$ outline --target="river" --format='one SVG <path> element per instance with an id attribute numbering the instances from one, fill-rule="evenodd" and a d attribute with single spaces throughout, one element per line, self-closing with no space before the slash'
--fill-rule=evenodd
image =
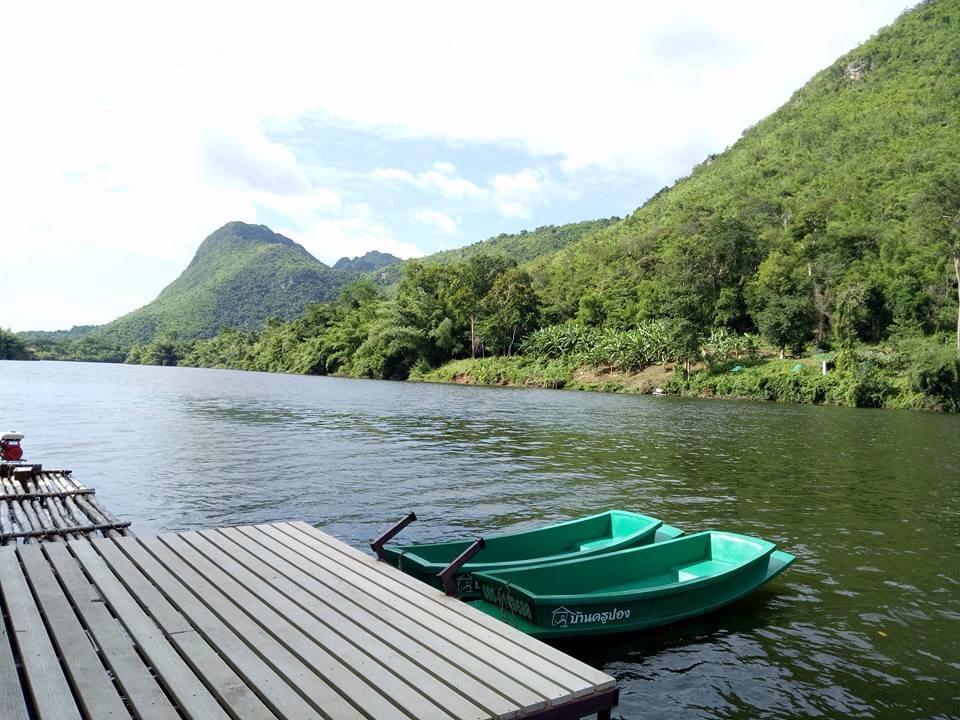
<path id="1" fill-rule="evenodd" d="M 714 528 L 763 536 L 799 557 L 794 566 L 764 589 L 725 610 L 668 628 L 562 646 L 620 681 L 622 718 L 842 717 L 960 717 L 960 416 L 808 406 L 368 381 L 195 369 L 41 362 L 0 362 L 1 425 L 24 432 L 27 459 L 73 470 L 117 516 L 132 520 L 137 533 L 304 519 L 359 547 L 413 508 L 421 519 L 403 532 L 407 541 L 427 541 L 534 526 L 613 508 L 635 509 L 692 532 Z"/>

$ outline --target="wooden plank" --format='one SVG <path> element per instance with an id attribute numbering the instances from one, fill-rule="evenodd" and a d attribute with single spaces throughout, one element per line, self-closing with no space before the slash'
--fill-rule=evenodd
<path id="1" fill-rule="evenodd" d="M 187 717 L 206 720 L 227 719 L 228 715 L 167 640 L 154 622 L 129 594 L 106 564 L 89 543 L 78 542 L 68 544 L 74 554 L 115 614 L 151 665 L 160 682 L 177 703 L 180 709 Z"/>
<path id="2" fill-rule="evenodd" d="M 0 589 L 2 593 L 34 708 L 40 720 L 80 720 L 80 715 L 72 692 L 61 667 L 16 555 L 14 548 L 0 548 Z"/>
<path id="3" fill-rule="evenodd" d="M 345 612 L 338 608 L 337 600 L 327 603 L 310 594 L 283 574 L 260 559 L 256 553 L 264 554 L 262 548 L 235 530 L 228 529 L 221 531 L 200 531 L 199 535 L 250 573 L 247 577 L 233 576 L 262 597 L 266 588 L 275 591 L 296 610 L 290 615 L 281 607 L 270 605 L 312 637 L 332 638 L 336 635 L 355 649 L 339 656 L 356 668 L 381 666 L 452 716 L 457 718 L 476 720 L 489 717 L 492 711 L 480 707 L 465 694 L 433 673 L 431 664 L 443 661 L 400 634 L 374 616 L 360 608 L 355 612 Z M 375 674 L 365 671 L 364 675 L 373 683 L 380 682 Z M 464 674 L 449 665 L 453 680 Z M 202 546 L 196 548 L 216 563 L 217 558 L 205 552 Z M 429 707 L 416 697 L 414 708 Z M 381 690 L 389 691 L 386 685 L 377 685 Z M 518 709 L 513 705 L 505 711 Z M 331 652 L 337 652 L 336 648 L 330 647 Z"/>
<path id="4" fill-rule="evenodd" d="M 0 611 L 0 718 L 7 720 L 31 720 L 19 678 L 13 651 L 11 635 Z M 0 607 L 3 602 L 2 584 L 0 584 Z M 0 552 L 8 552 L 1 548 Z"/>
<path id="5" fill-rule="evenodd" d="M 388 592 L 409 602 L 422 613 L 430 614 L 455 630 L 459 629 L 478 640 L 505 658 L 511 658 L 526 669 L 526 675 L 517 679 L 536 688 L 540 683 L 548 683 L 552 688 L 543 687 L 546 697 L 562 697 L 564 690 L 577 696 L 616 685 L 612 678 L 455 600 L 388 565 L 365 555 L 303 523 L 298 522 L 275 526 L 305 546 L 324 562 L 332 562 L 381 586 Z M 592 675 L 598 682 L 588 679 L 585 675 Z"/>
<path id="6" fill-rule="evenodd" d="M 160 535 L 159 540 L 232 599 L 265 630 L 302 661 L 312 668 L 343 696 L 350 699 L 361 711 L 372 717 L 398 717 L 403 713 L 387 696 L 313 639 L 291 624 L 270 606 L 189 545 L 185 540 L 191 533 L 174 535 Z"/>
<path id="7" fill-rule="evenodd" d="M 127 590 L 146 610 L 196 673 L 236 720 L 267 720 L 275 717 L 245 683 L 194 628 L 189 622 L 130 561 L 112 542 L 96 541 L 92 546 L 110 566 Z"/>
<path id="8" fill-rule="evenodd" d="M 170 701 L 152 675 L 135 649 L 132 641 L 122 626 L 109 612 L 100 595 L 83 574 L 77 562 L 68 550 L 68 546 L 79 545 L 84 543 L 70 543 L 44 546 L 44 551 L 71 599 L 72 603 L 100 650 L 102 656 L 139 720 L 182 720 Z"/>
<path id="9" fill-rule="evenodd" d="M 257 557 L 318 599 L 339 607 L 360 623 L 375 630 L 380 637 L 391 640 L 395 647 L 409 654 L 414 661 L 426 665 L 426 669 L 452 685 L 492 713 L 503 717 L 523 707 L 537 707 L 544 704 L 544 697 L 519 684 L 494 661 L 487 663 L 463 649 L 459 641 L 470 643 L 471 638 L 455 636 L 449 639 L 426 624 L 419 624 L 395 607 L 395 599 L 384 593 L 380 596 L 362 591 L 334 573 L 301 557 L 281 541 L 255 529 L 246 527 L 218 531 L 228 537 L 235 533 L 243 535 L 258 546 Z"/>
<path id="10" fill-rule="evenodd" d="M 234 632 L 201 602 L 185 584 L 190 578 L 176 577 L 157 561 L 136 538 L 121 538 L 113 541 L 115 545 L 139 571 L 149 578 L 168 601 L 187 618 L 206 640 L 263 700 L 274 713 L 281 717 L 308 720 L 323 720 L 316 710 L 308 704 L 304 698 L 256 654 L 238 634 Z M 189 588 L 206 595 L 208 588 L 190 583 Z M 246 636 L 248 641 L 257 642 L 257 636 Z"/>
<path id="11" fill-rule="evenodd" d="M 530 693 L 541 703 L 551 703 L 568 696 L 572 690 L 556 682 L 550 671 L 562 676 L 563 668 L 534 658 L 534 662 L 540 661 L 539 672 L 535 672 L 509 648 L 498 647 L 487 642 L 482 635 L 456 615 L 444 618 L 427 611 L 431 603 L 409 589 L 393 584 L 374 571 L 347 558 L 332 558 L 316 552 L 286 534 L 287 525 L 257 526 L 257 530 L 289 545 L 290 549 L 311 564 L 311 571 L 327 568 L 344 582 L 354 586 L 357 590 L 397 609 L 410 621 L 445 638 L 474 657 L 474 662 L 463 665 L 477 670 L 480 663 L 497 668 L 512 679 L 513 684 L 527 689 L 517 695 L 518 700 L 522 698 L 532 705 Z M 587 684 L 577 679 L 577 689 L 585 689 Z"/>
<path id="12" fill-rule="evenodd" d="M 70 604 L 57 581 L 47 560 L 39 546 L 24 546 L 17 550 L 38 605 L 46 621 L 50 636 L 57 650 L 85 714 L 95 718 L 129 718 L 129 713 Z"/>
<path id="13" fill-rule="evenodd" d="M 231 593 L 218 585 L 214 585 L 175 554 L 156 537 L 138 538 L 141 545 L 174 576 L 182 581 L 204 605 L 248 644 L 271 668 L 285 679 L 316 710 L 322 712 L 325 717 L 349 720 L 359 719 L 365 717 L 312 669 L 304 663 L 242 611 Z"/>

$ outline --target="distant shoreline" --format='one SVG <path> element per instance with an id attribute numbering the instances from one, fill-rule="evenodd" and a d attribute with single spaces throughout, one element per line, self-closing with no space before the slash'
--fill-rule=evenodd
<path id="1" fill-rule="evenodd" d="M 819 363 L 811 359 L 786 359 L 732 360 L 711 368 L 703 364 L 695 366 L 687 379 L 672 366 L 652 365 L 638 371 L 628 371 L 607 367 L 591 367 L 574 362 L 548 361 L 517 355 L 455 360 L 432 369 L 413 370 L 407 379 L 396 378 L 391 381 L 416 383 L 524 389 L 542 389 L 691 398 L 886 409 L 905 409 L 956 415 L 956 410 L 934 404 L 930 398 L 911 391 L 902 376 L 873 367 L 864 372 L 865 363 L 852 370 L 836 370 L 823 374 Z M 363 380 L 383 378 L 360 377 L 344 373 L 307 374 L 221 366 L 183 365 L 166 366 Z M 113 361 L 31 358 L 24 362 L 87 362 L 100 365 L 132 365 Z"/>

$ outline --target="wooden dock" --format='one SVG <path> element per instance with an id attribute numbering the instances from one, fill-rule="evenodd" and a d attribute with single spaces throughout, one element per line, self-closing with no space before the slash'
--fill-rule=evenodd
<path id="1" fill-rule="evenodd" d="M 0 717 L 4 720 L 77 720 L 81 718 L 197 719 L 212 720 L 411 718 L 418 720 L 502 718 L 608 718 L 619 693 L 610 677 L 471 608 L 301 522 L 133 537 L 114 529 L 17 536 L 22 542 L 0 548 L 0 597 L 4 615 L 0 637 Z M 26 528 L 20 522 L 16 531 L 4 528 L 8 541 Z M 25 502 L 10 497 L 6 484 L 0 503 Z M 36 493 L 53 492 L 48 485 L 37 485 Z"/>

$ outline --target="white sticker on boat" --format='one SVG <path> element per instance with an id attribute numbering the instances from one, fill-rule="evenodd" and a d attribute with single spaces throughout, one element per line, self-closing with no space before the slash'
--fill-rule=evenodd
<path id="1" fill-rule="evenodd" d="M 483 585 L 482 588 L 484 599 L 501 607 L 507 609 L 512 613 L 526 618 L 532 620 L 533 614 L 529 603 L 521 599 L 514 598 L 512 595 L 504 593 L 500 587 L 495 590 L 489 586 Z"/>
<path id="2" fill-rule="evenodd" d="M 592 623 L 599 623 L 604 625 L 610 622 L 614 622 L 628 619 L 630 615 L 630 609 L 615 608 L 601 612 L 586 613 L 581 611 L 572 611 L 562 606 L 552 611 L 552 625 L 556 627 L 564 627 Z"/>

